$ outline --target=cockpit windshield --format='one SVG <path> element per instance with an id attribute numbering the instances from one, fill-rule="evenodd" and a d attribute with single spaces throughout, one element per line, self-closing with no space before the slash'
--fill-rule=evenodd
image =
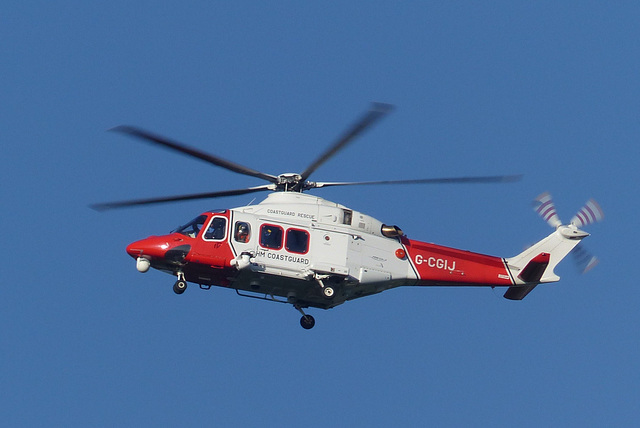
<path id="1" fill-rule="evenodd" d="M 197 237 L 204 224 L 207 219 L 207 216 L 201 215 L 196 218 L 187 224 L 178 228 L 175 232 L 194 238 Z"/>

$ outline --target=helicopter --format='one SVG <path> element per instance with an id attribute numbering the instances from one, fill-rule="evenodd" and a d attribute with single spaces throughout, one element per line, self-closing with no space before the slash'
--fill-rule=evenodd
<path id="1" fill-rule="evenodd" d="M 511 300 L 523 300 L 538 284 L 559 281 L 554 269 L 588 234 L 580 229 L 605 217 L 599 205 L 591 199 L 568 224 L 563 225 L 547 192 L 536 198 L 536 211 L 555 229 L 550 235 L 512 258 L 497 257 L 410 239 L 398 226 L 385 224 L 375 218 L 342 205 L 304 192 L 325 187 L 362 185 L 505 183 L 519 181 L 522 175 L 510 175 L 351 182 L 315 182 L 308 179 L 317 169 L 392 110 L 389 104 L 373 103 L 368 111 L 348 128 L 335 142 L 300 173 L 268 174 L 212 155 L 195 148 L 133 126 L 118 126 L 113 130 L 234 172 L 264 180 L 269 184 L 231 190 L 95 204 L 91 207 L 99 211 L 135 206 L 240 195 L 266 191 L 272 192 L 262 201 L 254 205 L 205 212 L 166 235 L 152 236 L 128 244 L 126 251 L 136 262 L 137 271 L 144 273 L 152 268 L 174 276 L 173 292 L 183 294 L 190 282 L 206 290 L 214 286 L 235 290 L 239 296 L 289 304 L 301 313 L 300 324 L 304 329 L 313 329 L 316 319 L 304 309 L 312 308 L 329 309 L 349 301 L 401 286 L 479 286 L 507 288 L 504 297 Z M 579 255 L 588 268 L 593 267 L 598 260 L 585 251 Z"/>

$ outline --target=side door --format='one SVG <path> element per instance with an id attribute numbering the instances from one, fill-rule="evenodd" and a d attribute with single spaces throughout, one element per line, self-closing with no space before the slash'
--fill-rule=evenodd
<path id="1" fill-rule="evenodd" d="M 257 246 L 255 252 L 255 257 L 256 263 L 262 267 L 268 273 L 279 274 L 298 277 L 301 273 L 306 271 L 310 264 L 309 254 L 311 239 L 309 231 L 302 227 L 264 222 L 259 224 Z"/>

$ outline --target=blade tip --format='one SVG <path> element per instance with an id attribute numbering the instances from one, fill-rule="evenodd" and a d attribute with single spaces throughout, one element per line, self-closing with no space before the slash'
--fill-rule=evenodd
<path id="1" fill-rule="evenodd" d="M 109 206 L 106 204 L 93 204 L 89 205 L 89 208 L 97 212 L 103 212 L 109 209 Z"/>
<path id="2" fill-rule="evenodd" d="M 107 129 L 107 132 L 115 132 L 132 135 L 139 133 L 139 132 L 135 127 L 128 125 L 118 125 L 111 128 Z"/>
<path id="3" fill-rule="evenodd" d="M 524 176 L 524 174 L 514 174 L 516 175 L 506 176 L 504 181 L 507 182 L 517 182 L 522 180 Z"/>
<path id="4" fill-rule="evenodd" d="M 373 111 L 381 113 L 387 113 L 395 109 L 395 106 L 392 104 L 380 102 L 373 102 L 372 101 L 370 110 Z"/>

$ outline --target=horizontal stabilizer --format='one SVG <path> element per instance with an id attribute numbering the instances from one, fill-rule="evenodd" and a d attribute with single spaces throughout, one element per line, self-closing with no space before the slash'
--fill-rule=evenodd
<path id="1" fill-rule="evenodd" d="M 533 285 L 517 286 L 513 286 L 508 289 L 504 295 L 505 298 L 511 300 L 522 300 L 534 289 L 539 282 L 549 264 L 550 258 L 550 253 L 542 252 L 533 258 L 522 270 L 517 277 L 526 283 L 534 283 Z"/>
<path id="2" fill-rule="evenodd" d="M 510 300 L 521 300 L 529 294 L 537 285 L 532 285 L 530 286 L 522 286 L 518 287 L 514 286 L 508 288 L 503 297 Z"/>

